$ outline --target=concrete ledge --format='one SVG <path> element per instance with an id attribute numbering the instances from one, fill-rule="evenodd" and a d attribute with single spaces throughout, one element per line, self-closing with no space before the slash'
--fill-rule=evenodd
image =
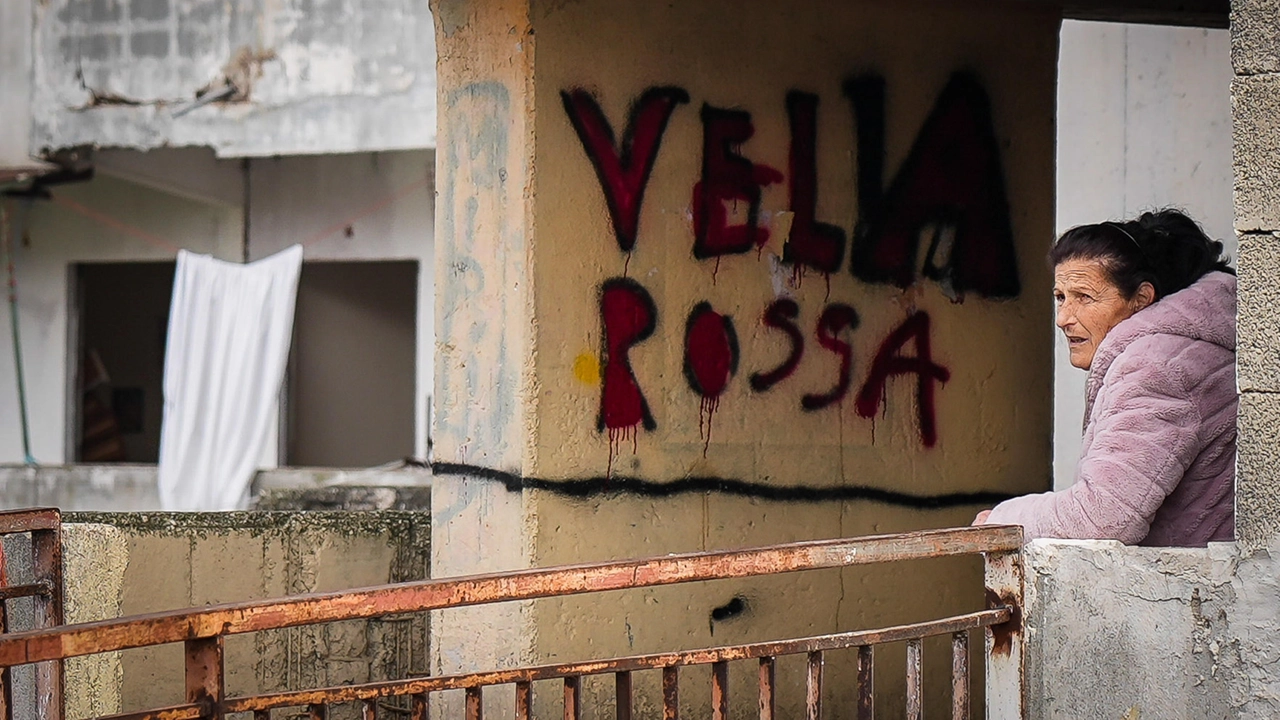
<path id="1" fill-rule="evenodd" d="M 1234 191 L 1235 197 L 1235 228 L 1241 232 L 1267 232 L 1280 230 L 1280 163 L 1275 162 L 1274 148 L 1280 144 L 1280 75 L 1239 76 L 1232 82 Z"/>
<path id="2" fill-rule="evenodd" d="M 28 466 L 20 465 L 0 466 L 0 508 L 52 506 L 68 511 L 140 512 L 158 511 L 160 507 L 157 485 L 157 467 L 153 465 L 95 465 Z M 402 488 L 394 494 L 404 499 L 385 502 L 373 499 L 358 507 L 348 508 L 337 505 L 320 503 L 314 509 L 426 509 L 412 498 L 422 497 L 427 491 L 412 492 L 412 488 L 429 488 L 432 476 L 429 468 L 394 466 L 365 469 L 299 468 L 262 469 L 254 476 L 253 491 L 255 499 L 271 496 L 280 491 L 299 491 L 302 498 L 310 491 L 317 491 L 322 498 L 328 488 L 356 486 Z M 266 509 L 306 509 L 305 505 L 290 504 L 281 499 Z M 334 496 L 342 494 L 342 490 L 332 490 Z"/>
<path id="3" fill-rule="evenodd" d="M 1215 544 L 1206 549 L 1127 547 L 1113 541 L 1035 541 L 1025 548 L 1029 718 L 1151 718 L 1196 720 L 1227 717 L 1280 718 L 1280 650 L 1273 641 L 1280 630 L 1280 566 L 1272 557 L 1280 546 L 1245 557 L 1234 543 Z"/>

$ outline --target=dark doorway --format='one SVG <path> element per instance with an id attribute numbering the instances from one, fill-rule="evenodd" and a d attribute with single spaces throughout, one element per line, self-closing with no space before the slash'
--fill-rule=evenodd
<path id="1" fill-rule="evenodd" d="M 414 455 L 414 405 L 418 264 L 413 261 L 371 262 L 304 262 L 300 281 L 288 382 L 286 463 L 290 465 L 346 468 L 378 466 Z"/>
<path id="2" fill-rule="evenodd" d="M 77 463 L 122 462 L 155 464 L 158 460 L 163 401 L 162 392 L 165 341 L 175 268 L 174 262 L 136 263 L 81 264 L 76 268 L 77 296 L 80 313 L 77 379 L 79 407 L 75 446 Z"/>

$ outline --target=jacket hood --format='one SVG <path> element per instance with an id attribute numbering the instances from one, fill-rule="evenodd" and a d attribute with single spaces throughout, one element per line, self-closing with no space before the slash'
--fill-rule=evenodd
<path id="1" fill-rule="evenodd" d="M 1154 335 L 1173 335 L 1217 345 L 1234 353 L 1236 348 L 1237 277 L 1228 273 L 1213 270 L 1187 288 L 1163 298 L 1118 324 L 1104 339 L 1095 353 L 1086 386 L 1086 423 L 1094 399 L 1111 364 L 1131 344 L 1138 339 Z"/>

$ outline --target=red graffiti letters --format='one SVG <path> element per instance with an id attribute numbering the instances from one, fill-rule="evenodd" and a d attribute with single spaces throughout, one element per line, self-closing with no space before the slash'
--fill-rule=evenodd
<path id="1" fill-rule="evenodd" d="M 807 266 L 829 274 L 839 269 L 844 254 L 845 234 L 843 230 L 833 225 L 817 222 L 816 116 L 818 97 L 812 94 L 794 91 L 787 94 L 786 104 L 791 127 L 791 140 L 789 168 L 790 207 L 793 213 L 790 237 L 783 251 L 783 260 L 799 266 Z"/>
<path id="2" fill-rule="evenodd" d="M 830 391 L 822 394 L 807 394 L 802 397 L 802 408 L 811 411 L 820 409 L 842 400 L 847 393 L 851 382 L 852 362 L 852 346 L 838 336 L 843 330 L 855 330 L 859 323 L 858 313 L 851 307 L 844 304 L 833 304 L 826 307 L 819 319 L 817 327 L 817 338 L 820 345 L 840 356 L 840 365 L 837 383 Z"/>
<path id="3" fill-rule="evenodd" d="M 561 93 L 566 111 L 596 171 L 603 190 L 619 248 L 629 253 L 635 245 L 643 195 L 656 158 L 664 131 L 676 106 L 689 100 L 688 94 L 682 89 L 670 87 L 655 87 L 645 91 L 634 104 L 620 146 L 615 141 L 613 130 L 593 96 L 585 90 L 579 89 Z"/>
<path id="4" fill-rule="evenodd" d="M 690 388 L 706 399 L 714 400 L 720 396 L 737 370 L 739 357 L 738 342 L 732 319 L 714 311 L 709 303 L 703 301 L 693 308 L 686 323 L 684 369 Z"/>
<path id="5" fill-rule="evenodd" d="M 749 112 L 721 109 L 704 104 L 701 114 L 704 130 L 702 176 L 694 186 L 692 203 L 695 235 L 694 256 L 700 259 L 743 253 L 768 241 L 769 229 L 758 227 L 762 187 L 782 180 L 781 174 L 774 169 L 753 163 L 734 150 L 752 137 L 754 131 Z M 726 203 L 746 203 L 746 223 L 730 226 Z"/>
<path id="6" fill-rule="evenodd" d="M 906 161 L 882 199 L 880 181 L 883 164 L 884 81 L 866 77 L 845 84 L 859 125 L 859 206 L 865 215 L 855 236 L 851 254 L 853 274 L 862 280 L 908 287 L 915 281 L 919 237 L 927 231 L 932 237 L 922 274 L 938 283 L 947 295 L 958 302 L 968 290 L 990 298 L 1013 298 L 1021 292 L 997 139 L 992 124 L 989 99 L 976 78 L 966 72 L 953 75 L 917 137 Z"/>
<path id="7" fill-rule="evenodd" d="M 922 443 L 931 448 L 937 441 L 934 406 L 934 383 L 949 381 L 950 371 L 932 361 L 930 341 L 930 318 L 924 311 L 918 311 L 909 317 L 885 339 L 874 359 L 867 379 L 856 398 L 856 410 L 863 418 L 873 418 L 884 400 L 886 387 L 889 377 L 914 373 L 917 377 L 917 406 L 919 427 Z M 915 341 L 915 357 L 905 357 L 899 354 L 907 342 Z"/>
<path id="8" fill-rule="evenodd" d="M 756 393 L 766 393 L 797 372 L 811 338 L 840 361 L 834 386 L 799 397 L 802 410 L 817 411 L 841 405 L 854 387 L 855 333 L 861 320 L 853 305 L 831 299 L 831 274 L 843 267 L 848 243 L 849 269 L 854 280 L 910 288 L 925 277 L 956 303 L 970 293 L 995 300 L 1016 297 L 1021 289 L 998 139 L 987 94 L 973 74 L 955 73 L 939 94 L 899 170 L 886 183 L 886 81 L 876 73 L 855 77 L 844 83 L 855 131 L 857 221 L 849 228 L 818 220 L 818 96 L 795 89 L 784 96 L 789 130 L 787 197 L 792 222 L 780 259 L 794 271 L 792 286 L 797 288 L 805 268 L 826 274 L 828 296 L 810 337 L 801 331 L 799 303 L 782 295 L 784 279 L 772 274 L 774 298 L 763 314 L 763 326 L 787 337 L 786 358 L 772 368 L 749 374 L 749 386 Z M 756 133 L 749 111 L 701 106 L 701 169 L 692 189 L 693 256 L 702 261 L 764 248 L 771 235 L 762 202 L 765 188 L 785 179 L 777 170 L 747 158 L 742 148 Z M 688 93 L 677 87 L 650 87 L 635 100 L 620 140 L 592 92 L 577 87 L 560 93 L 567 116 L 597 174 L 619 249 L 630 254 L 637 242 L 643 198 L 664 136 L 678 106 L 691 101 Z M 632 367 L 630 351 L 654 334 L 659 312 L 649 292 L 638 281 L 619 276 L 602 283 L 599 296 L 602 331 L 599 430 L 610 433 L 610 472 L 616 446 L 622 438 L 636 439 L 636 429 L 657 427 Z M 890 379 L 914 374 L 917 419 L 921 444 L 931 448 L 938 442 L 934 385 L 950 380 L 950 370 L 932 359 L 930 315 L 916 309 L 878 345 L 852 406 L 859 417 L 872 418 L 885 404 Z M 711 417 L 738 373 L 739 345 L 733 320 L 700 301 L 689 314 L 685 325 L 683 368 L 687 384 L 701 400 L 700 433 L 709 445 Z M 773 268 L 753 270 L 737 300 L 754 295 Z M 932 298 L 914 294 L 905 304 L 931 306 Z M 689 302 L 678 290 L 668 298 L 673 303 Z"/>
<path id="9" fill-rule="evenodd" d="M 603 353 L 602 390 L 598 429 L 612 432 L 642 425 L 647 430 L 653 430 L 656 425 L 632 369 L 628 353 L 633 346 L 651 336 L 656 326 L 657 310 L 649 293 L 638 283 L 628 278 L 615 278 L 604 282 L 600 294 L 600 309 L 602 321 Z"/>
<path id="10" fill-rule="evenodd" d="M 766 310 L 763 321 L 766 326 L 781 330 L 789 337 L 791 345 L 787 358 L 774 369 L 766 372 L 753 373 L 750 377 L 750 387 L 757 392 L 763 392 L 792 375 L 801 361 L 804 343 L 801 331 L 794 321 L 799 315 L 799 305 L 793 300 L 784 298 L 774 301 Z"/>

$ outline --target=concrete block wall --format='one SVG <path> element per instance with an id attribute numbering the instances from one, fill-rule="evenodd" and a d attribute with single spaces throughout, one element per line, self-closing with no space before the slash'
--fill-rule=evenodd
<path id="1" fill-rule="evenodd" d="M 66 620 L 73 623 L 200 605 L 341 589 L 427 578 L 429 554 L 429 515 L 409 512 L 326 513 L 254 512 L 250 513 L 78 513 L 65 516 L 64 536 Z M 233 695 L 393 679 L 427 672 L 427 623 L 424 614 L 365 621 L 353 621 L 235 636 L 227 639 L 227 690 Z M 67 663 L 67 718 L 72 719 L 168 705 L 182 701 L 182 646 L 168 645 L 76 659 Z M 341 708 L 333 717 L 358 716 L 358 708 Z"/>
<path id="2" fill-rule="evenodd" d="M 1241 393 L 1236 489 L 1237 538 L 1244 552 L 1263 550 L 1280 531 L 1280 465 L 1277 461 L 1274 439 L 1280 428 L 1280 307 L 1275 268 L 1280 257 L 1280 165 L 1275 158 L 1280 142 L 1280 94 L 1280 5 L 1274 0 L 1238 0 L 1232 3 L 1232 63 L 1235 76 L 1232 85 L 1235 227 L 1241 237 L 1239 256 L 1238 359 L 1238 386 Z"/>

